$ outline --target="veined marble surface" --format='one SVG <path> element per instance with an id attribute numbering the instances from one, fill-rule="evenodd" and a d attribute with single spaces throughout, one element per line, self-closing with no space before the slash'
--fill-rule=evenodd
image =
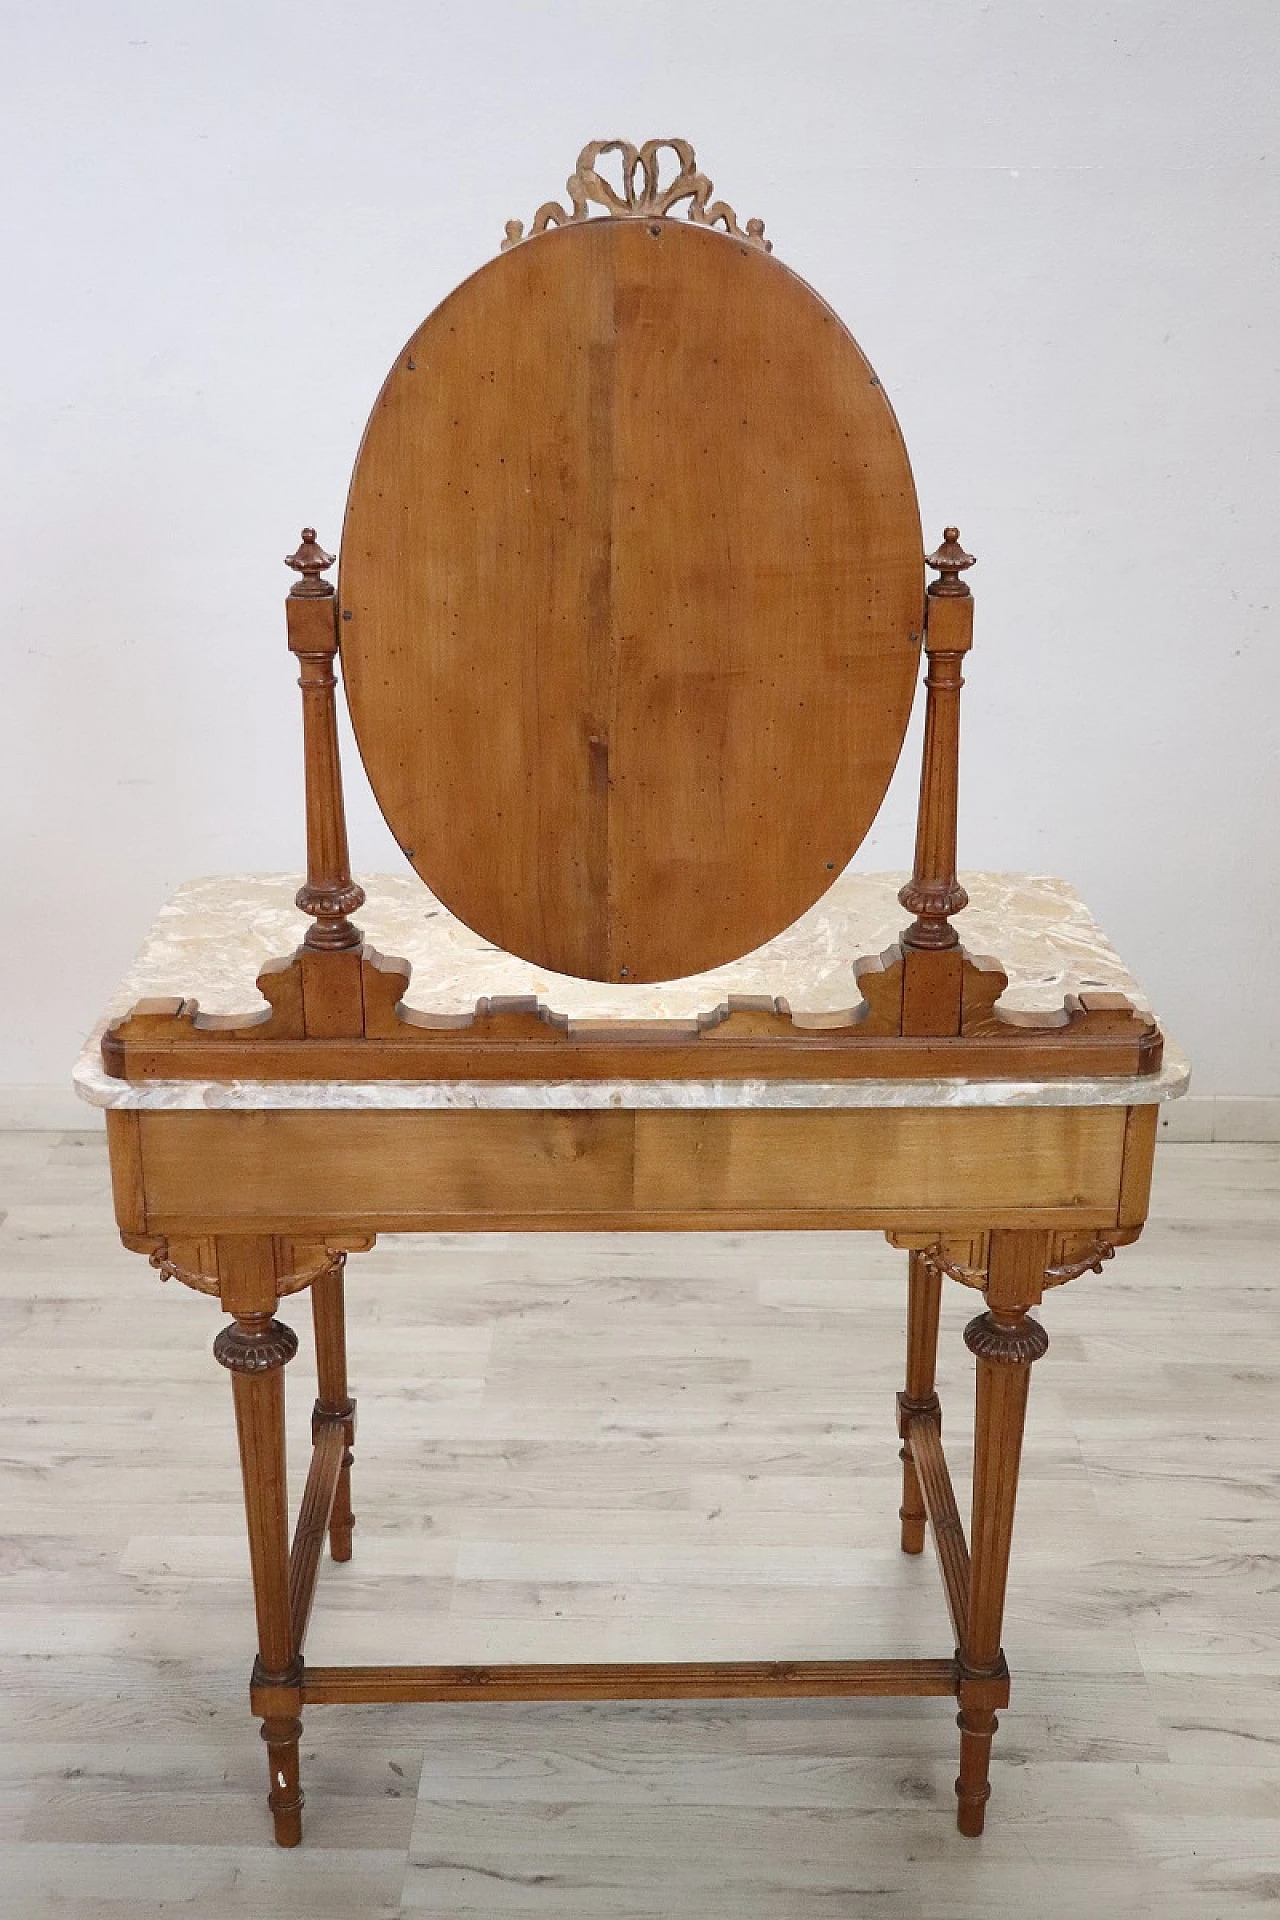
<path id="1" fill-rule="evenodd" d="M 77 1090 L 91 1105 L 143 1108 L 397 1108 L 1122 1105 L 1176 1098 L 1189 1084 L 1189 1064 L 1166 1040 L 1164 1067 L 1153 1076 L 1044 1082 L 967 1080 L 819 1082 L 646 1081 L 642 1082 L 125 1082 L 104 1073 L 99 1050 L 104 1026 L 145 996 L 194 996 L 206 1012 L 247 1013 L 265 1005 L 253 984 L 263 962 L 296 948 L 307 923 L 292 903 L 302 875 L 226 875 L 186 882 L 161 911 L 137 959 L 86 1042 L 73 1074 Z M 365 882 L 369 900 L 357 918 L 370 944 L 413 965 L 408 1004 L 442 1014 L 469 1011 L 481 995 L 535 995 L 554 1010 L 578 1018 L 688 1019 L 739 993 L 784 997 L 797 1013 L 839 1010 L 857 1003 L 852 962 L 891 945 L 907 919 L 896 898 L 905 874 L 846 874 L 788 931 L 736 962 L 690 978 L 653 985 L 598 984 L 555 974 L 503 953 L 456 921 L 415 876 L 374 876 Z M 1141 1008 L 1150 1005 L 1073 889 L 1061 879 L 1027 874 L 964 874 L 971 904 L 956 922 L 968 950 L 997 957 L 1010 979 L 1000 1005 L 1010 1010 L 1054 1011 L 1068 992 L 1099 990 L 1125 993 Z"/>

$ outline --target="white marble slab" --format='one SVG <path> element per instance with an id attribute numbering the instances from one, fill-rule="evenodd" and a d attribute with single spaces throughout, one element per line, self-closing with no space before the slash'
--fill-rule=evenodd
<path id="1" fill-rule="evenodd" d="M 1186 1091 L 1190 1067 L 1167 1040 L 1163 1070 L 1148 1076 L 1043 1082 L 866 1080 L 853 1082 L 276 1082 L 122 1081 L 104 1073 L 98 1048 L 105 1025 L 145 996 L 194 996 L 206 1012 L 243 1013 L 265 1005 L 253 983 L 264 961 L 294 949 L 307 923 L 292 904 L 301 875 L 226 875 L 188 881 L 161 911 L 142 949 L 86 1043 L 73 1074 L 78 1093 L 96 1106 L 147 1108 L 400 1108 L 1111 1105 L 1164 1101 Z M 411 961 L 410 1006 L 442 1013 L 468 1012 L 481 995 L 535 995 L 554 1010 L 575 1017 L 688 1018 L 718 1006 L 730 993 L 782 996 L 797 1013 L 842 1009 L 857 1003 L 852 960 L 879 952 L 896 938 L 907 918 L 895 897 L 906 875 L 846 873 L 795 926 L 739 961 L 691 978 L 649 986 L 592 983 L 554 974 L 499 951 L 458 922 L 414 876 L 373 876 L 359 924 L 378 951 Z M 1000 1005 L 1010 1010 L 1053 1011 L 1070 991 L 1125 992 L 1142 1008 L 1149 1004 L 1074 890 L 1059 878 L 1015 874 L 965 874 L 972 903 L 957 923 L 969 951 L 997 956 L 1010 980 Z"/>

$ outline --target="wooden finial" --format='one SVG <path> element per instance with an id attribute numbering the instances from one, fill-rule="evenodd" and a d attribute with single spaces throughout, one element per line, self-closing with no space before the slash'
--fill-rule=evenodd
<path id="1" fill-rule="evenodd" d="M 928 556 L 926 564 L 940 573 L 941 578 L 929 585 L 928 594 L 934 598 L 950 597 L 960 598 L 968 597 L 970 591 L 966 583 L 959 578 L 960 574 L 975 564 L 975 557 L 967 553 L 960 544 L 958 528 L 948 527 L 944 528 L 943 542 L 935 552 Z"/>
<path id="2" fill-rule="evenodd" d="M 333 596 L 334 585 L 321 577 L 322 573 L 334 563 L 335 556 L 326 552 L 317 542 L 315 528 L 302 528 L 300 545 L 292 555 L 286 557 L 285 564 L 303 577 L 290 589 L 290 598 L 319 598 Z"/>

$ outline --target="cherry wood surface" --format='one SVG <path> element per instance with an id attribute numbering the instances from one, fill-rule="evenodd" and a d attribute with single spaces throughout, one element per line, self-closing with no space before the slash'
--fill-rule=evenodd
<path id="1" fill-rule="evenodd" d="M 890 1108 L 886 1109 L 367 1111 L 162 1112 L 108 1115 L 120 1155 L 137 1150 L 142 1209 L 129 1215 L 130 1186 L 116 1189 L 121 1229 L 187 1239 L 221 1231 L 286 1233 L 307 1240 L 342 1232 L 601 1229 L 902 1228 L 947 1224 L 955 1231 L 1024 1224 L 1100 1228 L 1138 1224 L 1153 1144 L 1136 1108 L 1032 1108 Z"/>
<path id="2" fill-rule="evenodd" d="M 439 1077 L 527 1059 L 531 1075 L 575 1079 L 594 1050 L 603 1077 L 625 1057 L 665 1072 L 785 1075 L 849 1050 L 906 1082 L 921 1074 L 1055 1076 L 1153 1071 L 1161 1055 L 1156 1025 L 1117 996 L 1084 997 L 1047 1016 L 1001 1015 L 1002 971 L 959 946 L 956 847 L 961 669 L 972 640 L 971 556 L 947 527 L 925 609 L 915 493 L 897 425 L 872 372 L 837 319 L 711 191 L 686 142 L 590 143 L 567 185 L 572 213 L 551 202 L 417 331 L 377 402 L 352 482 L 337 597 L 313 528 L 290 557 L 289 638 L 303 689 L 309 875 L 297 901 L 314 923 L 298 953 L 261 974 L 265 1016 L 208 1020 L 184 1000 L 142 1002 L 103 1043 L 109 1069 L 140 1080 L 188 1068 L 252 1082 L 294 1057 L 300 1076 L 368 1079 L 417 1055 Z M 231 1315 L 213 1345 L 232 1382 L 259 1635 L 249 1696 L 269 1752 L 271 1809 L 280 1845 L 300 1841 L 303 1704 L 892 1693 L 953 1695 L 960 1705 L 959 1829 L 982 1832 L 996 1713 L 1010 1698 L 1002 1625 L 1030 1370 L 1049 1342 L 1032 1312 L 1046 1290 L 1095 1269 L 1142 1232 L 1155 1142 L 1156 1108 L 1081 1102 L 1024 1108 L 965 1105 L 934 1097 L 921 1103 L 842 1108 L 363 1109 L 115 1110 L 107 1114 L 118 1225 L 126 1244 Z M 896 1408 L 904 1474 L 899 1540 L 913 1554 L 932 1531 L 956 1650 L 937 1659 L 308 1668 L 303 1650 L 326 1534 L 335 1559 L 352 1555 L 354 1409 L 347 1383 L 343 1267 L 381 1233 L 426 1229 L 771 1228 L 875 1227 L 910 1253 L 906 1380 Z M 607 980 L 672 978 L 735 958 L 794 921 L 844 867 L 874 818 L 902 742 L 922 637 L 930 658 L 917 848 L 901 943 L 855 968 L 862 1003 L 815 1031 L 778 1003 L 747 1002 L 674 1034 L 569 1029 L 529 1005 L 480 1002 L 473 1016 L 443 1022 L 404 1007 L 408 968 L 372 953 L 350 916 L 363 901 L 349 868 L 338 756 L 334 661 L 340 646 L 356 731 L 377 795 L 406 854 L 454 913 L 497 944 L 558 971 Z M 986 1296 L 964 1337 L 977 1365 L 972 1514 L 967 1536 L 943 1448 L 935 1363 L 943 1275 Z M 299 1343 L 276 1307 L 310 1285 L 318 1354 L 312 1455 L 289 1545 L 283 1374 Z M 603 185 L 595 163 L 609 150 L 623 156 L 623 191 Z M 687 198 L 693 225 L 665 217 Z M 680 170 L 662 186 L 662 149 Z"/>
<path id="3" fill-rule="evenodd" d="M 911 1250 L 909 1263 L 906 1384 L 897 1401 L 903 1472 L 903 1492 L 900 1510 L 902 1551 L 919 1555 L 924 1549 L 927 1512 L 912 1439 L 912 1420 L 940 1415 L 935 1385 L 936 1357 L 942 1274 L 926 1262 L 919 1250 Z"/>
<path id="4" fill-rule="evenodd" d="M 305 1669 L 302 1700 L 307 1704 L 362 1704 L 402 1702 L 461 1702 L 862 1697 L 936 1697 L 956 1694 L 958 1667 L 952 1659 L 921 1657 L 910 1659 L 653 1662 L 595 1662 L 588 1664 L 495 1663 L 479 1666 L 312 1666 Z"/>
<path id="5" fill-rule="evenodd" d="M 912 477 L 896 419 L 873 372 L 837 316 L 786 267 L 746 241 L 670 220 L 594 220 L 524 242 L 481 269 L 430 315 L 397 360 L 371 417 L 353 476 L 340 557 L 341 653 L 355 732 L 375 792 L 404 853 L 456 916 L 506 950 L 569 975 L 642 981 L 687 975 L 737 957 L 788 926 L 829 887 L 866 835 L 897 761 L 910 708 L 924 623 L 923 548 Z"/>

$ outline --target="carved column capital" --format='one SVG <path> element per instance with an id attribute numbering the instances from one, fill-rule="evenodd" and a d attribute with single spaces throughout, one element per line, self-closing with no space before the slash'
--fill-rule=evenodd
<path id="1" fill-rule="evenodd" d="M 1048 1349 L 1049 1337 L 1043 1325 L 1022 1311 L 1004 1309 L 998 1314 L 990 1310 L 977 1316 L 965 1326 L 964 1343 L 978 1358 L 999 1364 L 1026 1366 L 1041 1358 Z"/>
<path id="2" fill-rule="evenodd" d="M 960 943 L 958 932 L 942 922 L 962 911 L 969 903 L 968 891 L 955 879 L 941 881 L 907 882 L 900 890 L 898 898 L 903 908 L 915 915 L 922 925 L 908 930 L 912 936 L 910 944 L 918 950 L 945 950 Z M 902 936 L 903 944 L 907 944 L 907 933 Z"/>
<path id="3" fill-rule="evenodd" d="M 366 900 L 365 890 L 356 881 L 340 882 L 330 885 L 314 885 L 307 881 L 294 896 L 297 907 L 317 921 L 304 936 L 305 944 L 313 950 L 343 951 L 360 944 L 362 937 L 359 929 L 347 920 L 349 915 L 359 910 Z"/>
<path id="4" fill-rule="evenodd" d="M 298 1348 L 297 1337 L 291 1328 L 266 1314 L 243 1315 L 223 1327 L 214 1339 L 213 1352 L 218 1362 L 234 1374 L 256 1375 L 281 1367 L 293 1358 Z"/>

